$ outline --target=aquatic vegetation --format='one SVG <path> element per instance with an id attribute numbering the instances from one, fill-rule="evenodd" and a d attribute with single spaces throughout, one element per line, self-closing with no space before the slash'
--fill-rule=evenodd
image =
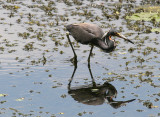
<path id="1" fill-rule="evenodd" d="M 130 111 L 135 112 L 134 116 L 158 116 L 160 103 L 159 98 L 160 94 L 159 90 L 160 86 L 159 81 L 160 81 L 159 64 L 160 53 L 159 46 L 160 42 L 159 38 L 160 16 L 159 0 L 121 0 L 117 1 L 111 0 L 102 1 L 98 0 L 54 0 L 32 0 L 28 1 L 14 0 L 1 0 L 0 3 L 0 24 L 1 28 L 0 33 L 0 77 L 1 81 L 0 88 L 0 102 L 1 106 L 0 111 L 0 116 L 27 116 L 25 117 L 34 116 L 44 117 L 47 116 L 53 117 L 62 116 L 68 117 L 73 116 L 97 116 L 102 117 L 107 115 L 110 116 L 131 116 Z M 118 92 L 117 100 L 121 99 L 126 100 L 130 98 L 135 98 L 137 99 L 133 102 L 120 109 L 111 109 L 107 102 L 100 106 L 93 106 L 81 104 L 74 100 L 68 92 L 68 86 L 71 76 L 74 71 L 74 65 L 70 59 L 73 55 L 65 34 L 66 30 L 65 26 L 72 23 L 80 23 L 82 22 L 95 23 L 101 27 L 106 33 L 110 28 L 115 27 L 129 39 L 135 42 L 134 46 L 122 41 L 118 38 L 114 38 L 118 46 L 114 52 L 107 54 L 101 52 L 99 48 L 95 48 L 92 55 L 91 66 L 90 70 L 92 70 L 94 79 L 98 85 L 108 82 L 115 86 Z M 90 49 L 88 46 L 79 44 L 71 38 L 74 46 L 79 57 L 78 59 L 77 70 L 73 79 L 73 87 L 86 86 L 86 87 L 91 86 L 92 81 L 86 60 Z M 95 88 L 90 90 L 93 94 L 99 91 Z M 72 112 L 69 110 L 75 110 Z"/>
<path id="2" fill-rule="evenodd" d="M 150 31 L 155 32 L 160 32 L 160 28 L 154 28 Z"/>
<path id="3" fill-rule="evenodd" d="M 139 21 L 139 20 L 143 22 L 145 21 L 149 21 L 153 23 L 153 25 L 157 26 L 159 25 L 158 22 L 160 22 L 160 7 L 158 6 L 141 6 L 137 8 L 136 9 L 136 13 L 131 14 L 133 15 L 127 16 L 126 15 L 126 19 Z M 160 28 L 151 28 L 153 29 L 148 29 L 147 33 L 149 30 L 149 32 L 153 31 L 151 32 L 160 32 L 159 29 Z"/>
<path id="4" fill-rule="evenodd" d="M 127 16 L 126 18 L 132 20 L 140 20 L 149 21 L 156 20 L 154 21 L 159 22 L 160 21 L 160 17 L 158 13 L 142 12 L 140 13 L 136 13 L 131 16 Z"/>

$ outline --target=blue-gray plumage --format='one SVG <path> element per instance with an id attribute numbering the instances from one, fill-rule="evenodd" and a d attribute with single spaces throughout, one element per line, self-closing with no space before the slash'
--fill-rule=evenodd
<path id="1" fill-rule="evenodd" d="M 77 58 L 77 56 L 75 52 L 69 37 L 69 34 L 72 35 L 74 39 L 82 44 L 91 44 L 91 48 L 90 53 L 88 58 L 88 62 L 90 62 L 90 56 L 92 52 L 93 46 L 99 47 L 101 49 L 105 52 L 109 52 L 113 51 L 116 47 L 116 45 L 115 40 L 111 39 L 112 36 L 116 36 L 122 38 L 127 41 L 132 43 L 134 43 L 119 33 L 117 30 L 113 29 L 109 30 L 109 32 L 105 33 L 103 31 L 100 27 L 94 24 L 86 23 L 81 23 L 79 24 L 71 24 L 66 26 L 66 28 L 69 32 L 70 33 L 66 35 L 68 36 L 67 37 L 72 48 L 74 55 L 75 58 Z"/>
<path id="2" fill-rule="evenodd" d="M 75 39 L 77 41 L 83 44 L 88 44 L 93 40 L 91 39 L 97 38 L 101 38 L 104 34 L 103 30 L 101 28 L 94 24 L 82 23 L 78 24 L 73 24 L 67 25 L 66 29 L 67 27 L 67 29 L 70 33 Z"/>

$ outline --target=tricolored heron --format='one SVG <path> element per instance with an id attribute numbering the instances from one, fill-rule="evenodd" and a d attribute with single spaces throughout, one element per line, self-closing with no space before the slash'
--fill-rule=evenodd
<path id="1" fill-rule="evenodd" d="M 90 53 L 88 59 L 88 63 L 90 63 L 90 57 L 94 46 L 96 46 L 103 50 L 104 52 L 108 53 L 112 51 L 116 48 L 116 45 L 115 40 L 114 40 L 110 37 L 115 36 L 116 36 L 121 38 L 133 44 L 135 44 L 130 40 L 126 38 L 126 37 L 122 35 L 115 29 L 108 30 L 110 31 L 106 33 L 103 32 L 103 31 L 100 27 L 94 24 L 86 23 L 81 23 L 79 24 L 71 24 L 66 26 L 66 28 L 69 32 L 70 33 L 66 33 L 66 35 L 73 51 L 74 55 L 74 59 L 77 60 L 77 56 L 75 52 L 69 37 L 69 34 L 73 36 L 74 39 L 82 44 L 91 44 L 91 48 Z"/>

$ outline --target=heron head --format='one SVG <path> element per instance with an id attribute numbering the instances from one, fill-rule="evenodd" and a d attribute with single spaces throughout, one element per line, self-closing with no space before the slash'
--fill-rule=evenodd
<path id="1" fill-rule="evenodd" d="M 114 29 L 112 29 L 106 34 L 109 36 L 116 36 L 125 40 L 133 44 L 135 43 L 125 37 L 124 35 L 120 34 L 118 30 Z"/>

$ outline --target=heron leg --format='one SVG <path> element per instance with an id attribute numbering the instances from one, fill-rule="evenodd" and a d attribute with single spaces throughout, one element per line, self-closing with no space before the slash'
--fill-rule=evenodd
<path id="1" fill-rule="evenodd" d="M 92 51 L 94 46 L 92 45 L 91 44 L 91 48 L 88 59 L 88 65 L 90 68 L 90 57 L 92 53 Z"/>
<path id="2" fill-rule="evenodd" d="M 69 33 L 66 33 L 66 35 L 68 39 L 70 45 L 72 49 L 74 56 L 74 65 L 77 65 L 77 56 L 74 49 L 69 36 Z M 71 61 L 72 61 L 72 60 L 71 59 Z"/>
<path id="3" fill-rule="evenodd" d="M 71 83 L 72 81 L 77 68 L 77 66 L 74 66 L 74 70 L 72 74 L 71 79 L 69 81 L 68 85 L 68 89 L 70 92 Z"/>
<path id="4" fill-rule="evenodd" d="M 96 83 L 92 74 L 91 67 L 90 68 L 90 63 L 88 63 L 88 67 L 90 75 L 92 79 L 93 88 L 94 87 L 96 87 Z"/>

